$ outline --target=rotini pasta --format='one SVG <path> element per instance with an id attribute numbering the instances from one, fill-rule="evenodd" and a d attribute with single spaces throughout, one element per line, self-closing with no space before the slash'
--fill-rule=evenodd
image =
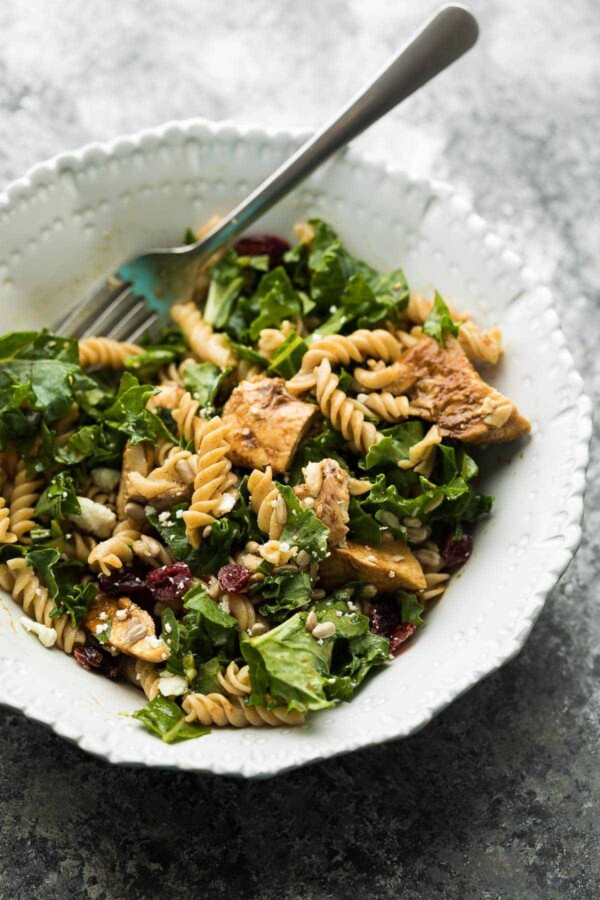
<path id="1" fill-rule="evenodd" d="M 428 431 L 422 440 L 410 447 L 409 452 L 408 459 L 404 460 L 400 460 L 397 464 L 400 468 L 407 469 L 414 469 L 414 471 L 427 477 L 431 474 L 436 446 L 440 444 L 442 439 L 436 426 L 434 425 Z"/>
<path id="2" fill-rule="evenodd" d="M 250 684 L 249 671 L 247 664 L 240 669 L 235 661 L 231 661 L 224 672 L 219 672 L 217 678 L 226 695 L 242 697 L 249 695 L 252 689 Z"/>
<path id="3" fill-rule="evenodd" d="M 206 726 L 211 725 L 222 727 L 229 725 L 239 728 L 249 726 L 260 727 L 267 725 L 274 727 L 279 726 L 292 726 L 304 724 L 304 715 L 296 711 L 287 711 L 286 707 L 278 707 L 271 709 L 261 706 L 248 706 L 243 703 L 240 697 L 233 696 L 229 699 L 221 694 L 212 693 L 205 695 L 198 693 L 189 693 L 184 699 L 182 704 L 188 723 L 197 721 Z"/>
<path id="4" fill-rule="evenodd" d="M 4 497 L 0 496 L 0 544 L 8 544 L 16 542 L 17 537 L 10 529 L 10 511 Z"/>
<path id="5" fill-rule="evenodd" d="M 408 418 L 411 413 L 409 399 L 404 396 L 395 396 L 388 392 L 380 392 L 382 393 L 358 394 L 357 399 L 367 410 L 378 418 L 388 422 L 396 422 Z"/>
<path id="6" fill-rule="evenodd" d="M 287 509 L 284 501 L 277 487 L 273 482 L 271 466 L 268 466 L 264 472 L 254 469 L 248 480 L 248 489 L 250 493 L 251 508 L 257 515 L 259 529 L 270 536 L 271 540 L 278 541 L 287 519 Z"/>
<path id="7" fill-rule="evenodd" d="M 316 391 L 317 401 L 322 412 L 330 421 L 334 428 L 340 431 L 355 452 L 365 455 L 373 444 L 378 442 L 381 438 L 380 434 L 372 423 L 366 421 L 364 412 L 357 407 L 354 401 L 338 388 L 339 378 L 332 372 L 329 360 L 324 358 L 316 371 Z"/>
<path id="8" fill-rule="evenodd" d="M 0 565 L 0 586 L 11 593 L 14 600 L 22 607 L 25 614 L 39 623 L 53 629 L 57 635 L 56 646 L 68 653 L 72 653 L 75 646 L 85 644 L 85 634 L 82 629 L 71 624 L 67 615 L 51 619 L 50 614 L 54 605 L 48 594 L 47 590 L 42 584 L 31 567 L 21 558 L 13 558 L 4 565 Z"/>
<path id="9" fill-rule="evenodd" d="M 36 504 L 40 496 L 40 491 L 44 479 L 34 477 L 27 474 L 26 464 L 24 460 L 20 460 L 18 464 L 11 496 L 10 509 L 11 531 L 21 543 L 30 543 L 29 533 L 35 525 L 33 517 Z"/>
<path id="10" fill-rule="evenodd" d="M 114 339 L 103 337 L 88 337 L 79 341 L 79 352 L 80 364 L 82 368 L 100 367 L 117 370 L 123 368 L 127 359 L 143 352 L 143 348 L 131 343 L 123 343 Z"/>
<path id="11" fill-rule="evenodd" d="M 303 357 L 300 372 L 287 382 L 287 388 L 292 393 L 301 393 L 311 389 L 316 384 L 316 371 L 323 360 L 327 360 L 331 366 L 336 365 L 348 366 L 352 363 L 361 363 L 370 358 L 391 362 L 400 358 L 403 348 L 394 335 L 382 329 L 372 331 L 361 329 L 347 336 L 333 335 L 313 342 L 309 350 Z"/>
<path id="12" fill-rule="evenodd" d="M 94 571 L 99 571 L 108 576 L 112 570 L 121 568 L 132 561 L 134 553 L 133 546 L 142 536 L 131 520 L 124 520 L 117 524 L 112 536 L 106 540 L 96 545 L 89 555 L 88 564 Z"/>
<path id="13" fill-rule="evenodd" d="M 176 304 L 171 307 L 171 314 L 174 321 L 180 326 L 191 349 L 199 359 L 213 363 L 223 368 L 235 364 L 235 357 L 225 336 L 214 332 L 212 326 L 204 321 L 200 312 L 193 302 L 182 304 Z"/>
<path id="14" fill-rule="evenodd" d="M 199 547 L 202 537 L 202 531 L 216 519 L 216 510 L 223 497 L 224 487 L 231 470 L 231 464 L 227 457 L 230 447 L 227 438 L 228 428 L 219 417 L 214 417 L 207 424 L 198 453 L 198 472 L 194 481 L 194 490 L 190 507 L 183 515 L 189 540 L 193 547 Z"/>
<path id="15" fill-rule="evenodd" d="M 269 625 L 266 619 L 258 613 L 249 598 L 242 594 L 230 593 L 226 593 L 221 597 L 220 604 L 225 611 L 236 619 L 239 630 L 252 634 L 257 634 L 264 633 L 269 630 Z"/>
<path id="16" fill-rule="evenodd" d="M 156 666 L 148 661 L 129 656 L 125 661 L 125 674 L 127 679 L 136 687 L 141 688 L 149 701 L 153 701 L 159 693 L 159 687 L 160 677 Z"/>
<path id="17" fill-rule="evenodd" d="M 173 417 L 177 425 L 179 433 L 188 443 L 192 443 L 196 453 L 200 448 L 202 438 L 206 430 L 208 419 L 204 418 L 200 413 L 200 406 L 198 401 L 194 400 L 190 394 L 186 391 L 182 396 L 177 407 L 173 412 Z"/>

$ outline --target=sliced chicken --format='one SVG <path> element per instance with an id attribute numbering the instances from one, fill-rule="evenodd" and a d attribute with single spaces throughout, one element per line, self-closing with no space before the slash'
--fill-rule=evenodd
<path id="1" fill-rule="evenodd" d="M 444 346 L 425 335 L 395 364 L 397 379 L 389 389 L 395 394 L 407 394 L 411 406 L 426 422 L 437 423 L 440 436 L 475 444 L 509 442 L 530 432 L 530 423 L 519 413 L 514 404 L 482 379 L 471 363 L 457 340 L 448 337 Z"/>
<path id="2" fill-rule="evenodd" d="M 348 542 L 345 546 L 332 548 L 331 555 L 325 558 L 319 565 L 319 578 L 325 589 L 335 589 L 353 580 L 374 585 L 380 593 L 391 593 L 399 589 L 414 590 L 423 590 L 426 586 L 426 581 L 420 564 L 407 545 L 401 539 L 385 543 L 381 548 L 373 548 L 353 542 Z"/>
<path id="3" fill-rule="evenodd" d="M 154 622 L 150 614 L 126 598 L 118 599 L 99 594 L 93 606 L 85 618 L 84 623 L 89 632 L 99 638 L 106 636 L 106 644 L 125 654 L 150 662 L 158 663 L 167 659 L 169 652 L 168 647 L 156 635 Z"/>
<path id="4" fill-rule="evenodd" d="M 296 449 L 309 428 L 321 415 L 317 406 L 294 398 L 286 389 L 284 379 L 259 376 L 242 382 L 233 391 L 223 410 L 222 418 L 224 423 L 230 426 L 231 461 L 236 465 L 248 468 L 264 469 L 269 464 L 274 472 L 281 473 L 289 469 Z"/>
<path id="5" fill-rule="evenodd" d="M 344 541 L 348 530 L 349 510 L 349 496 L 348 475 L 335 460 L 325 459 L 321 461 L 309 463 L 303 470 L 305 482 L 294 487 L 295 493 L 305 506 L 311 507 L 315 514 L 329 530 L 328 543 L 330 547 L 336 547 Z"/>

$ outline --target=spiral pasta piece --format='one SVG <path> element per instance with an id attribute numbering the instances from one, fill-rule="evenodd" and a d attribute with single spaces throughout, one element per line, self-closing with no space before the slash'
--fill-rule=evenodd
<path id="1" fill-rule="evenodd" d="M 78 626 L 73 626 L 67 615 L 51 619 L 50 614 L 54 604 L 49 597 L 47 588 L 41 583 L 32 567 L 28 566 L 23 558 L 13 558 L 4 565 L 0 566 L 0 586 L 11 593 L 14 600 L 22 607 L 25 614 L 39 623 L 54 630 L 57 635 L 56 645 L 67 653 L 72 653 L 75 646 L 85 644 L 85 632 Z"/>
<path id="2" fill-rule="evenodd" d="M 266 619 L 258 613 L 250 600 L 242 594 L 230 593 L 222 596 L 221 605 L 223 609 L 236 619 L 239 630 L 254 634 L 263 633 L 269 630 L 269 625 Z"/>
<path id="3" fill-rule="evenodd" d="M 372 423 L 365 421 L 365 414 L 345 393 L 338 388 L 339 379 L 331 370 L 331 365 L 328 359 L 323 359 L 316 371 L 316 394 L 318 404 L 323 414 L 328 418 L 335 429 L 340 431 L 355 452 L 365 455 L 371 446 L 379 441 L 382 436 Z"/>
<path id="4" fill-rule="evenodd" d="M 178 447 L 174 446 L 169 453 L 162 466 L 156 467 L 147 477 L 138 472 L 130 472 L 129 481 L 134 495 L 142 497 L 146 500 L 150 501 L 170 491 L 174 488 L 182 488 L 193 483 L 199 468 L 197 455 Z"/>
<path id="5" fill-rule="evenodd" d="M 353 372 L 353 377 L 360 387 L 367 391 L 377 391 L 384 390 L 393 386 L 401 378 L 405 371 L 402 363 L 394 362 L 388 366 L 380 365 L 370 369 L 360 367 L 356 367 Z"/>
<path id="6" fill-rule="evenodd" d="M 135 686 L 142 689 L 148 700 L 151 701 L 158 695 L 160 679 L 158 672 L 155 665 L 147 661 L 136 658 L 132 656 L 127 656 L 125 663 L 125 676 Z"/>
<path id="7" fill-rule="evenodd" d="M 246 665 L 240 668 L 235 661 L 231 661 L 224 672 L 220 672 L 217 676 L 219 683 L 227 695 L 234 696 L 243 697 L 251 693 L 251 688 L 249 674 L 249 667 Z"/>
<path id="8" fill-rule="evenodd" d="M 294 330 L 292 324 L 289 320 L 284 320 L 281 324 L 281 328 L 265 328 L 261 330 L 258 341 L 258 352 L 266 358 L 271 359 L 286 339 Z"/>
<path id="9" fill-rule="evenodd" d="M 79 360 L 82 368 L 100 367 L 117 370 L 124 368 L 125 362 L 129 357 L 143 353 L 143 348 L 135 344 L 122 342 L 111 338 L 90 336 L 79 341 Z"/>
<path id="10" fill-rule="evenodd" d="M 30 543 L 29 533 L 35 525 L 33 518 L 35 507 L 40 496 L 40 489 L 43 483 L 42 479 L 27 475 L 25 460 L 21 459 L 18 464 L 11 496 L 10 511 L 11 529 L 21 543 Z"/>
<path id="11" fill-rule="evenodd" d="M 405 396 L 395 396 L 389 392 L 380 392 L 382 393 L 360 394 L 357 396 L 357 400 L 366 407 L 368 411 L 386 422 L 396 422 L 402 419 L 408 418 L 411 413 L 409 399 Z"/>
<path id="12" fill-rule="evenodd" d="M 184 699 L 182 705 L 186 715 L 186 722 L 191 723 L 197 721 L 204 725 L 214 725 L 218 727 L 225 727 L 229 725 L 239 728 L 249 726 L 260 727 L 267 725 L 274 727 L 285 725 L 291 726 L 303 724 L 305 715 L 297 711 L 288 711 L 286 707 L 280 707 L 270 710 L 263 706 L 246 706 L 239 696 L 233 696 L 229 699 L 221 694 L 212 693 L 206 695 L 198 693 L 190 693 Z"/>
<path id="13" fill-rule="evenodd" d="M 269 535 L 270 539 L 277 541 L 281 534 L 287 519 L 287 507 L 277 487 L 273 482 L 272 470 L 269 465 L 264 472 L 254 469 L 248 478 L 248 488 L 250 495 L 250 506 L 257 516 L 258 526 L 261 531 Z"/>
<path id="14" fill-rule="evenodd" d="M 458 340 L 469 359 L 474 362 L 484 362 L 495 365 L 503 353 L 501 329 L 497 328 L 481 332 L 472 320 L 468 319 L 460 325 Z"/>
<path id="15" fill-rule="evenodd" d="M 134 541 L 131 546 L 133 553 L 144 562 L 153 568 L 170 565 L 174 562 L 174 558 L 170 551 L 154 537 L 147 535 L 141 535 L 138 540 Z"/>
<path id="16" fill-rule="evenodd" d="M 17 541 L 17 537 L 10 529 L 10 511 L 4 497 L 0 496 L 0 543 L 7 544 L 13 543 Z"/>
<path id="17" fill-rule="evenodd" d="M 91 534 L 84 534 L 76 529 L 72 528 L 69 535 L 67 535 L 68 542 L 64 548 L 64 554 L 71 559 L 75 559 L 84 564 L 88 563 L 89 556 L 98 544 L 98 540 Z"/>
<path id="18" fill-rule="evenodd" d="M 227 458 L 230 448 L 227 438 L 229 427 L 217 416 L 207 422 L 198 453 L 198 473 L 195 478 L 191 506 L 183 513 L 188 538 L 194 547 L 199 547 L 203 529 L 211 524 L 218 514 L 217 508 L 221 502 L 231 469 L 231 463 Z"/>
<path id="19" fill-rule="evenodd" d="M 180 399 L 178 406 L 173 412 L 173 417 L 177 425 L 179 433 L 188 443 L 192 443 L 195 450 L 198 452 L 208 421 L 199 413 L 200 407 L 198 401 L 194 400 L 190 393 L 186 392 Z"/>
<path id="20" fill-rule="evenodd" d="M 398 360 L 401 356 L 404 348 L 394 335 L 383 329 L 370 330 L 360 329 L 347 336 L 333 335 L 315 341 L 304 355 L 300 371 L 285 384 L 289 391 L 296 394 L 302 393 L 314 387 L 316 380 L 316 370 L 324 359 L 332 366 L 337 365 L 347 366 L 353 363 L 361 363 L 370 358 L 391 362 Z"/>
<path id="21" fill-rule="evenodd" d="M 88 565 L 96 572 L 100 571 L 108 576 L 113 570 L 121 568 L 131 562 L 134 554 L 133 547 L 134 543 L 140 540 L 141 534 L 131 519 L 125 519 L 117 524 L 111 537 L 97 545 L 91 552 L 88 559 Z"/>
<path id="22" fill-rule="evenodd" d="M 235 364 L 235 356 L 227 340 L 223 335 L 214 332 L 212 326 L 204 321 L 200 312 L 193 302 L 174 304 L 171 308 L 171 315 L 173 319 L 180 327 L 191 349 L 200 360 L 211 362 L 219 367 L 224 368 Z"/>
<path id="23" fill-rule="evenodd" d="M 436 425 L 433 425 L 428 431 L 422 440 L 410 447 L 409 452 L 408 459 L 398 461 L 398 467 L 404 469 L 413 469 L 417 473 L 422 474 L 426 477 L 430 476 L 433 465 L 436 446 L 440 444 L 442 440 Z"/>

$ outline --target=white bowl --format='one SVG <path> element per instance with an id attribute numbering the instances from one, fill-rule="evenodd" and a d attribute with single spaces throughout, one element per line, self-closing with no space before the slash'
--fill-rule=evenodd
<path id="1" fill-rule="evenodd" d="M 258 227 L 289 236 L 293 222 L 310 215 L 328 219 L 356 253 L 382 269 L 403 266 L 413 289 L 436 285 L 442 294 L 486 324 L 500 323 L 505 335 L 506 359 L 493 375 L 494 382 L 533 421 L 532 437 L 521 446 L 486 452 L 486 490 L 497 498 L 491 519 L 479 528 L 473 556 L 430 617 L 409 651 L 370 678 L 353 702 L 313 716 L 299 729 L 214 730 L 210 736 L 171 746 L 146 733 L 136 721 L 119 714 L 142 706 L 141 695 L 132 688 L 89 674 L 60 652 L 46 650 L 17 624 L 22 611 L 5 595 L 0 600 L 0 701 L 51 727 L 86 750 L 113 762 L 169 767 L 231 775 L 264 776 L 370 744 L 405 736 L 424 726 L 440 709 L 519 652 L 547 598 L 578 547 L 592 408 L 564 341 L 549 292 L 463 199 L 441 184 L 415 180 L 350 152 L 331 163 L 263 219 Z M 0 195 L 0 331 L 50 325 L 99 278 L 131 254 L 152 246 L 178 243 L 187 225 L 199 225 L 210 215 L 228 210 L 303 141 L 305 134 L 248 129 L 196 120 L 177 123 L 59 156 L 35 168 Z"/>

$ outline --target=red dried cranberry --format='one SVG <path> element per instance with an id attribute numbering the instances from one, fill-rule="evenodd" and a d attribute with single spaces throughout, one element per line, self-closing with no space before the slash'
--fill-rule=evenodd
<path id="1" fill-rule="evenodd" d="M 396 627 L 390 639 L 390 653 L 397 654 L 401 646 L 412 637 L 416 629 L 416 625 L 406 622 L 408 623 L 403 623 Z"/>
<path id="2" fill-rule="evenodd" d="M 242 592 L 251 584 L 252 574 L 250 570 L 243 566 L 231 564 L 222 567 L 218 572 L 218 580 L 222 589 L 227 592 L 234 592 L 238 593 Z"/>
<path id="3" fill-rule="evenodd" d="M 120 597 L 125 596 L 143 605 L 152 603 L 152 595 L 146 583 L 147 569 L 140 564 L 136 562 L 130 566 L 117 570 L 110 575 L 101 575 L 98 580 L 101 591 L 110 596 Z"/>
<path id="4" fill-rule="evenodd" d="M 89 671 L 95 670 L 100 674 L 111 679 L 117 678 L 121 671 L 120 663 L 112 657 L 104 653 L 97 648 L 90 646 L 84 647 L 76 647 L 73 652 L 76 661 L 84 668 Z"/>
<path id="5" fill-rule="evenodd" d="M 96 669 L 97 670 L 101 668 L 104 658 L 104 654 L 96 648 L 89 646 L 77 647 L 73 650 L 73 654 L 77 662 L 84 668 L 89 671 Z"/>
<path id="6" fill-rule="evenodd" d="M 270 267 L 274 267 L 280 263 L 283 256 L 291 248 L 288 242 L 274 235 L 266 234 L 258 234 L 250 236 L 243 237 L 234 244 L 234 248 L 240 256 L 258 256 L 269 255 Z"/>
<path id="7" fill-rule="evenodd" d="M 444 560 L 445 566 L 449 568 L 461 566 L 466 562 L 472 553 L 474 540 L 473 535 L 464 531 L 461 537 L 456 540 L 452 540 L 452 534 L 449 534 L 442 546 L 441 550 Z"/>
<path id="8" fill-rule="evenodd" d="M 395 629 L 400 625 L 401 621 L 399 606 L 397 600 L 390 598 L 382 598 L 373 603 L 372 608 L 370 629 L 373 633 L 390 637 L 394 634 Z"/>
<path id="9" fill-rule="evenodd" d="M 155 601 L 166 603 L 172 603 L 180 600 L 192 584 L 192 574 L 188 565 L 183 562 L 177 562 L 171 565 L 155 569 L 147 575 L 146 583 Z"/>

